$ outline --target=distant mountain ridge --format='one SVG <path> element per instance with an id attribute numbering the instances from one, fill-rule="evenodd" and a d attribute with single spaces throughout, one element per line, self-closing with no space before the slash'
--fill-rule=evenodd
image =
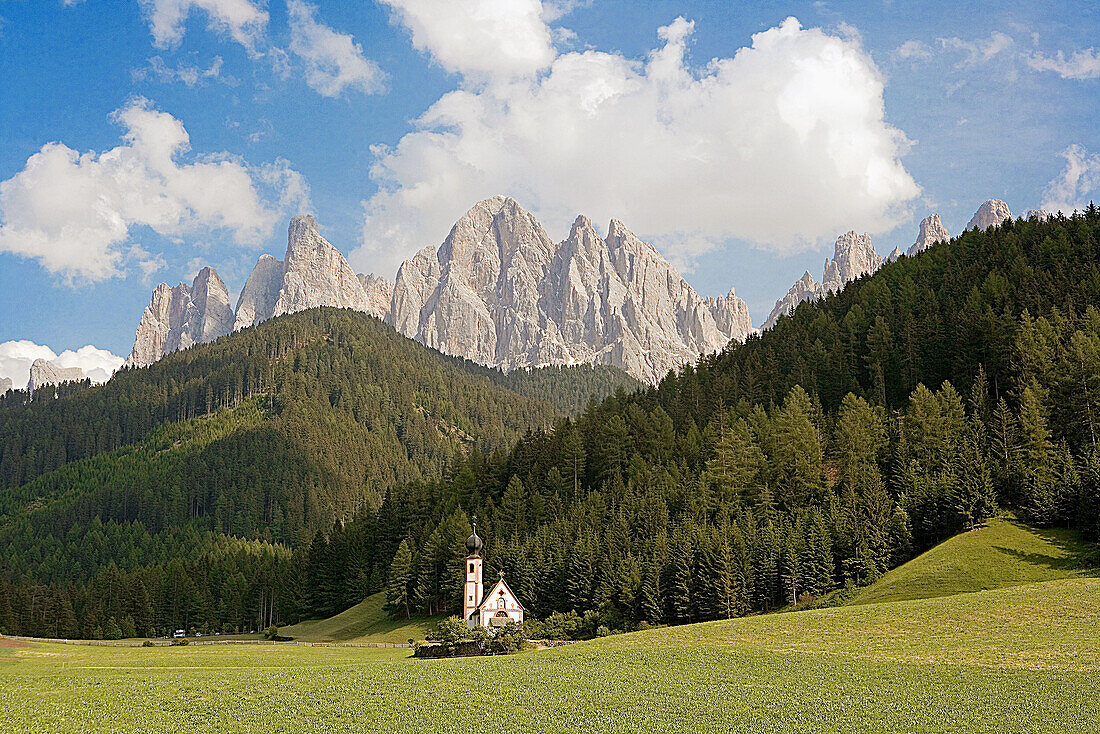
<path id="1" fill-rule="evenodd" d="M 878 255 L 868 234 L 859 235 L 853 230 L 837 238 L 833 258 L 826 260 L 821 284 L 816 282 L 808 271 L 776 303 L 762 329 L 771 329 L 781 316 L 788 315 L 802 301 L 822 299 L 831 292 L 839 292 L 849 283 L 865 275 L 872 274 L 885 263 L 895 261 L 903 254 L 899 246 L 885 259 Z M 921 221 L 917 238 L 904 254 L 912 258 L 938 242 L 950 241 L 951 235 L 943 225 L 938 214 L 932 214 Z M 964 229 L 984 230 L 1013 218 L 1005 201 L 990 198 L 980 206 Z M 1028 212 L 1028 217 L 1046 218 L 1051 215 L 1038 209 Z"/>
<path id="2" fill-rule="evenodd" d="M 339 250 L 322 237 L 312 215 L 291 219 L 285 257 L 261 256 L 231 310 L 225 286 L 213 268 L 204 268 L 191 285 L 158 285 L 139 325 L 128 366 L 146 366 L 168 353 L 264 322 L 275 316 L 324 305 L 348 308 L 380 317 L 402 334 L 445 353 L 506 370 L 536 366 L 603 364 L 617 367 L 643 382 L 655 384 L 671 370 L 755 333 L 746 303 L 731 290 L 724 296 L 702 298 L 653 246 L 639 239 L 620 221 L 612 219 L 603 238 L 586 216 L 577 216 L 566 239 L 555 244 L 535 217 L 510 197 L 499 195 L 477 203 L 458 220 L 442 244 L 424 248 L 401 264 L 394 282 L 374 274 L 356 274 Z M 850 231 L 838 237 L 832 258 L 826 259 L 820 283 L 807 271 L 774 306 L 763 326 L 767 330 L 802 301 L 820 299 L 903 255 L 899 246 L 885 259 L 877 253 L 868 235 Z M 917 239 L 903 254 L 913 256 L 951 236 L 936 213 L 922 219 Z M 981 205 L 965 229 L 987 229 L 1012 217 L 1006 202 L 992 198 Z M 1047 212 L 1032 210 L 1028 217 L 1049 218 Z"/>
<path id="3" fill-rule="evenodd" d="M 439 248 L 426 247 L 401 265 L 394 283 L 376 275 L 355 274 L 343 255 L 321 236 L 313 216 L 298 216 L 290 221 L 285 259 L 262 255 L 241 291 L 235 311 L 229 309 L 225 286 L 212 268 L 204 268 L 192 285 L 158 286 L 137 330 L 128 366 L 147 366 L 165 354 L 286 314 L 324 305 L 349 308 L 382 318 L 402 333 L 440 351 L 504 370 L 539 366 L 602 364 L 621 368 L 635 378 L 653 385 L 673 368 L 723 348 L 732 340 L 743 341 L 753 330 L 746 303 L 734 294 L 703 299 L 652 245 L 642 241 L 615 219 L 603 239 L 586 217 L 578 216 L 566 241 L 553 244 L 540 223 L 513 199 L 499 195 L 478 203 L 461 217 Z"/>
<path id="4" fill-rule="evenodd" d="M 510 197 L 498 196 L 478 203 L 460 218 L 438 249 L 426 247 L 400 266 L 395 284 L 389 321 L 402 333 L 446 353 L 507 370 L 519 367 L 592 363 L 617 366 L 636 378 L 653 385 L 673 368 L 724 348 L 732 340 L 742 341 L 753 331 L 746 304 L 734 294 L 704 300 L 653 246 L 640 240 L 618 220 L 610 220 L 607 237 L 601 237 L 586 216 L 577 216 L 566 239 L 555 245 L 535 218 Z"/>

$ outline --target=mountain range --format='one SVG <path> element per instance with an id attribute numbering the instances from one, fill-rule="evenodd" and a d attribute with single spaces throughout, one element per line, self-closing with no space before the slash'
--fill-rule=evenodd
<path id="1" fill-rule="evenodd" d="M 165 355 L 283 315 L 323 305 L 348 308 L 381 318 L 402 334 L 445 353 L 506 371 L 544 365 L 602 364 L 617 367 L 643 382 L 655 384 L 672 369 L 755 334 L 746 303 L 731 290 L 726 296 L 702 298 L 653 246 L 637 238 L 622 222 L 612 219 L 603 237 L 586 216 L 577 216 L 565 240 L 554 243 L 536 218 L 511 197 L 496 196 L 477 203 L 458 220 L 439 247 L 425 247 L 401 265 L 393 282 L 374 274 L 356 274 L 341 253 L 323 237 L 313 216 L 296 216 L 290 223 L 284 259 L 261 255 L 232 308 L 227 287 L 212 267 L 202 268 L 191 284 L 158 285 L 141 319 L 126 367 L 145 367 Z M 819 299 L 903 256 L 900 246 L 885 258 L 878 254 L 868 235 L 850 231 L 837 238 L 832 258 L 825 261 L 820 282 L 807 271 L 776 303 L 762 327 L 768 329 L 803 301 Z M 903 254 L 911 257 L 951 236 L 935 213 L 922 220 L 917 239 Z M 1012 217 L 1006 202 L 991 198 L 979 207 L 965 229 L 985 229 Z M 40 380 L 74 379 L 57 371 L 39 369 Z M 1027 217 L 1050 217 L 1048 212 L 1031 210 Z"/>
<path id="2" fill-rule="evenodd" d="M 426 247 L 400 265 L 394 284 L 376 275 L 356 274 L 340 252 L 321 235 L 315 218 L 301 215 L 290 222 L 285 259 L 261 256 L 231 311 L 225 285 L 212 268 L 203 268 L 192 285 L 158 285 L 142 317 L 127 366 L 144 367 L 164 355 L 282 315 L 324 305 L 348 308 L 380 317 L 402 333 L 440 351 L 504 370 L 551 365 L 600 364 L 617 367 L 645 382 L 655 383 L 673 368 L 724 348 L 731 340 L 742 341 L 753 332 L 747 305 L 732 292 L 722 297 L 702 298 L 653 246 L 639 239 L 619 221 L 612 220 L 603 238 L 585 216 L 577 217 L 566 240 L 555 244 L 538 221 L 512 198 L 497 196 L 476 204 L 458 220 L 440 247 Z"/>

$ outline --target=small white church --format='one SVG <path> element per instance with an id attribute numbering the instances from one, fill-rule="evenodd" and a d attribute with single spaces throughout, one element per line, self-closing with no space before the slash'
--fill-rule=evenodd
<path id="1" fill-rule="evenodd" d="M 469 629 L 480 625 L 491 629 L 505 626 L 509 620 L 519 623 L 523 622 L 525 610 L 518 598 L 505 581 L 503 570 L 498 581 L 485 593 L 483 584 L 482 569 L 483 560 L 479 554 L 484 544 L 477 534 L 475 521 L 472 535 L 465 541 L 468 553 L 465 570 L 466 576 L 463 611 Z"/>

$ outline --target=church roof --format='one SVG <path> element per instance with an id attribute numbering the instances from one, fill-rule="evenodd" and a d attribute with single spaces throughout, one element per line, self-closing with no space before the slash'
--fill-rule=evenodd
<path id="1" fill-rule="evenodd" d="M 527 611 L 520 600 L 518 596 L 507 584 L 502 575 L 500 579 L 489 590 L 475 609 L 475 611 L 481 611 L 482 609 L 490 599 L 497 592 L 498 588 L 503 587 L 511 596 L 519 607 L 521 611 Z"/>

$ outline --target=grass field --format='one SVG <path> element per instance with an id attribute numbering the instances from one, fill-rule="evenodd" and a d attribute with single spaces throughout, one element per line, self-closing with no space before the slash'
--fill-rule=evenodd
<path id="1" fill-rule="evenodd" d="M 0 732 L 225 732 L 468 731 L 475 727 L 507 732 L 876 731 L 933 732 L 1095 732 L 1100 676 L 1100 579 L 1067 579 L 957 596 L 762 616 L 621 635 L 566 647 L 504 657 L 450 660 L 411 660 L 404 649 L 298 647 L 294 645 L 126 648 L 50 645 L 0 650 Z"/>
<path id="2" fill-rule="evenodd" d="M 928 598 L 1094 574 L 1082 560 L 1089 550 L 1072 531 L 1060 529 L 1034 529 L 1008 517 L 999 517 L 990 521 L 985 527 L 956 536 L 886 574 L 878 581 L 860 592 L 851 603 L 858 604 Z"/>
<path id="3" fill-rule="evenodd" d="M 336 641 L 359 642 L 406 643 L 409 639 L 424 640 L 425 632 L 440 618 L 417 618 L 406 620 L 394 620 L 383 610 L 385 592 L 369 596 L 362 602 L 330 618 L 322 620 L 310 620 L 280 629 L 280 636 L 292 637 L 296 640 L 314 642 L 332 642 Z"/>

